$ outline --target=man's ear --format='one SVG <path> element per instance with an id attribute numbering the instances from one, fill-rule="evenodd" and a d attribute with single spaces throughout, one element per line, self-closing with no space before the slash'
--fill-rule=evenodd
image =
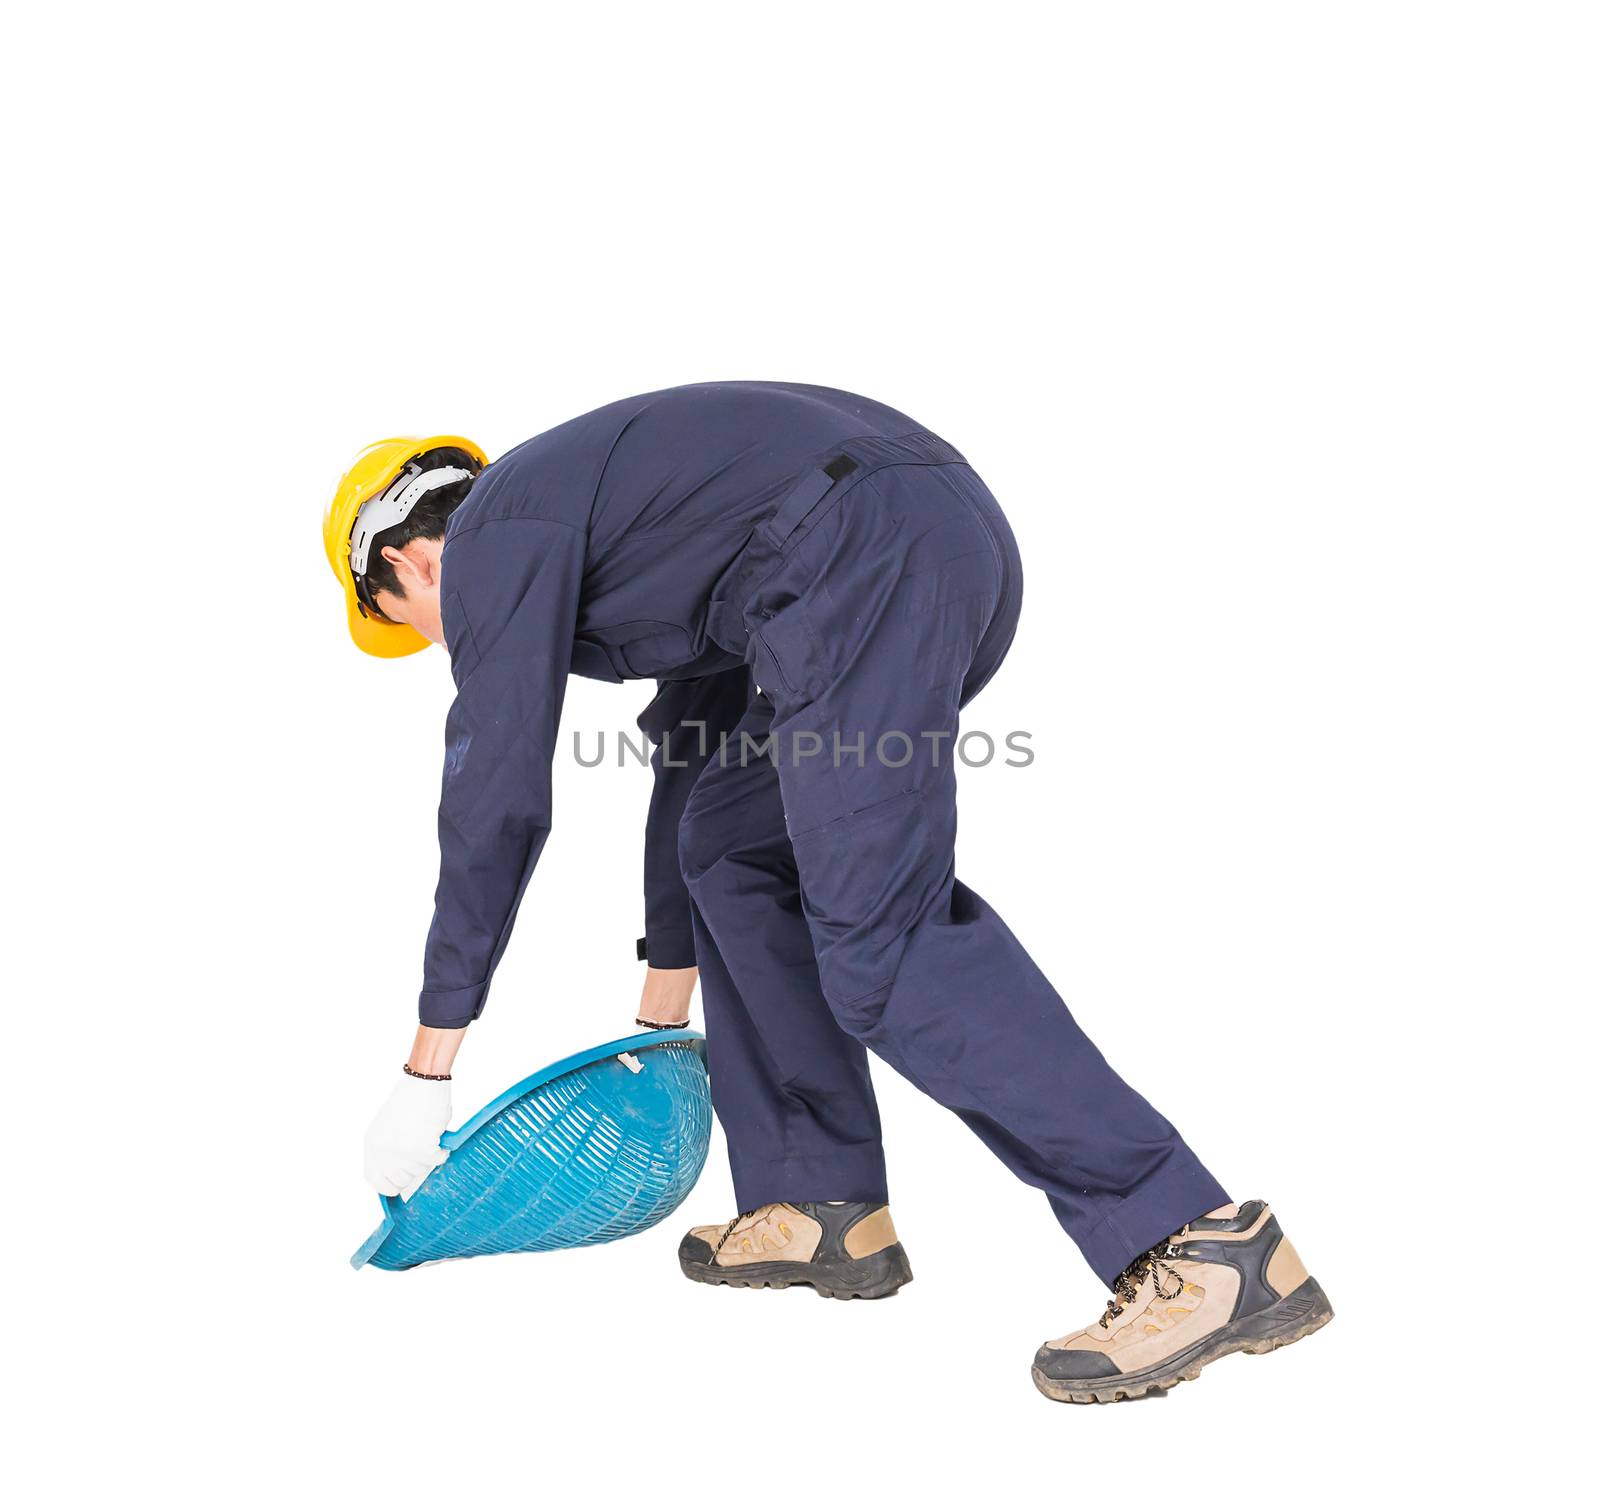
<path id="1" fill-rule="evenodd" d="M 389 545 L 381 548 L 381 555 L 390 562 L 408 592 L 413 589 L 424 590 L 437 586 L 439 579 L 439 566 L 433 553 L 422 542 L 412 541 L 402 550 Z"/>

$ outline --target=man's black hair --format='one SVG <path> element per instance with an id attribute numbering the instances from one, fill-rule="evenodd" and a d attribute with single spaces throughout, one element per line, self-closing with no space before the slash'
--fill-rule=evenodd
<path id="1" fill-rule="evenodd" d="M 423 496 L 401 524 L 376 534 L 372 541 L 367 561 L 367 582 L 373 595 L 387 592 L 402 598 L 404 590 L 393 566 L 382 554 L 383 547 L 402 549 L 414 539 L 443 539 L 450 517 L 470 493 L 473 483 L 469 480 L 453 482 Z M 466 451 L 453 447 L 443 447 L 429 451 L 410 462 L 424 472 L 442 468 L 462 468 L 477 473 L 482 464 Z"/>

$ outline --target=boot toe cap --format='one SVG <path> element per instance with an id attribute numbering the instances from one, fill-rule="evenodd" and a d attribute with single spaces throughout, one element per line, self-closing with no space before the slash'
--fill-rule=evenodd
<path id="1" fill-rule="evenodd" d="M 1097 1351 L 1078 1349 L 1052 1349 L 1047 1345 L 1040 1348 L 1035 1357 L 1034 1366 L 1047 1378 L 1058 1381 L 1098 1380 L 1119 1374 L 1118 1368 L 1106 1355 Z"/>
<path id="2" fill-rule="evenodd" d="M 683 1237 L 678 1250 L 679 1261 L 701 1265 L 705 1265 L 711 1262 L 715 1253 L 710 1243 L 691 1231 Z"/>

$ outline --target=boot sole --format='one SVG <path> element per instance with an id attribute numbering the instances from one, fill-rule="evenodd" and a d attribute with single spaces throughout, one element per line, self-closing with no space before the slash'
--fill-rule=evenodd
<path id="1" fill-rule="evenodd" d="M 1205 1366 L 1236 1351 L 1258 1356 L 1296 1342 L 1319 1330 L 1334 1317 L 1331 1304 L 1315 1278 L 1309 1278 L 1296 1291 L 1270 1307 L 1225 1326 L 1176 1357 L 1146 1371 L 1100 1379 L 1054 1380 L 1035 1365 L 1032 1371 L 1035 1387 L 1052 1400 L 1082 1404 L 1104 1403 L 1141 1398 L 1153 1390 L 1165 1390 L 1198 1377 Z"/>
<path id="2" fill-rule="evenodd" d="M 680 1257 L 681 1270 L 692 1282 L 741 1288 L 782 1290 L 791 1286 L 808 1286 L 822 1297 L 845 1300 L 882 1298 L 894 1295 L 901 1287 L 914 1279 L 903 1247 L 897 1243 L 865 1258 L 832 1263 L 803 1264 L 754 1262 L 730 1268 Z"/>

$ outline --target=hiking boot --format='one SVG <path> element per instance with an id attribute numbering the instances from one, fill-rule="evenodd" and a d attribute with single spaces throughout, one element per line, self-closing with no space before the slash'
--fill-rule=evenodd
<path id="1" fill-rule="evenodd" d="M 1085 1403 L 1131 1399 L 1196 1378 L 1207 1363 L 1238 1350 L 1260 1355 L 1313 1333 L 1333 1316 L 1332 1306 L 1316 1280 L 1311 1278 L 1265 1202 L 1254 1201 L 1209 1212 L 1157 1247 L 1136 1259 L 1116 1280 L 1113 1298 L 1099 1321 L 1082 1331 L 1047 1343 L 1036 1353 L 1032 1375 L 1039 1390 L 1055 1400 Z"/>
<path id="2" fill-rule="evenodd" d="M 799 1202 L 771 1204 L 741 1215 L 725 1225 L 693 1228 L 679 1246 L 679 1261 L 684 1275 L 697 1282 L 745 1287 L 782 1289 L 796 1283 L 811 1286 L 824 1297 L 846 1299 L 888 1297 L 913 1278 L 905 1252 L 899 1243 L 887 1207 L 868 1202 L 828 1203 Z"/>

